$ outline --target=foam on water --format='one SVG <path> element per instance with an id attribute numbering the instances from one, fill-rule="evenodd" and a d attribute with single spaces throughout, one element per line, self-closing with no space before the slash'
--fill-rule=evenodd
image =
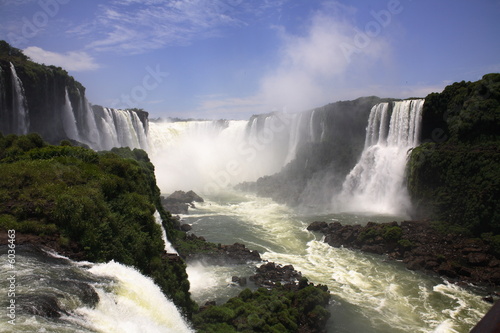
<path id="1" fill-rule="evenodd" d="M 95 309 L 87 308 L 81 308 L 76 311 L 78 315 L 82 316 L 90 323 L 90 327 L 100 332 L 111 333 L 115 332 L 119 333 L 160 332 L 171 333 L 193 332 L 172 302 L 166 298 L 159 288 L 151 279 L 144 276 L 134 269 L 112 261 L 105 264 L 98 264 L 89 269 L 91 273 L 97 276 L 112 278 L 116 283 L 112 285 L 110 290 L 109 286 L 104 285 L 96 288 L 100 300 Z"/>
<path id="2" fill-rule="evenodd" d="M 442 279 L 430 277 L 422 273 L 407 270 L 401 262 L 385 261 L 383 257 L 350 250 L 343 248 L 334 248 L 323 242 L 319 236 L 305 230 L 307 217 L 296 215 L 291 209 L 267 199 L 233 193 L 233 197 L 209 198 L 203 205 L 199 205 L 195 217 L 184 216 L 191 224 L 193 218 L 193 233 L 204 236 L 210 241 L 225 243 L 237 234 L 248 246 L 259 250 L 263 259 L 283 264 L 291 264 L 313 282 L 327 284 L 336 302 L 330 331 L 351 332 L 347 330 L 342 330 L 342 326 L 352 326 L 351 321 L 367 322 L 360 329 L 368 328 L 373 332 L 465 332 L 471 329 L 488 310 L 488 306 L 479 296 L 466 289 L 443 282 Z M 329 219 L 336 219 L 343 223 L 347 218 L 345 214 L 331 215 Z M 348 316 L 335 315 L 339 310 L 348 312 Z M 364 219 L 369 220 L 369 216 L 358 216 L 355 220 Z"/>

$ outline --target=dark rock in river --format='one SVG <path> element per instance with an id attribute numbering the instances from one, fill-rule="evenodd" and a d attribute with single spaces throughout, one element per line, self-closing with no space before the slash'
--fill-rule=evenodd
<path id="1" fill-rule="evenodd" d="M 22 312 L 47 318 L 59 318 L 62 314 L 68 315 L 68 313 L 60 307 L 57 299 L 57 295 L 21 295 L 17 297 L 16 303 L 19 304 L 20 310 Z"/>
<path id="2" fill-rule="evenodd" d="M 244 244 L 236 243 L 232 245 L 224 245 L 220 244 L 216 245 L 207 241 L 202 237 L 198 237 L 191 233 L 186 235 L 186 240 L 194 244 L 197 249 L 195 251 L 193 246 L 186 251 L 181 247 L 178 249 L 181 256 L 188 261 L 194 261 L 198 260 L 215 265 L 240 264 L 251 262 L 257 262 L 262 260 L 258 251 L 248 249 Z"/>
<path id="3" fill-rule="evenodd" d="M 183 224 L 180 226 L 180 230 L 186 232 L 191 230 L 192 228 L 192 226 L 188 224 Z"/>
<path id="4" fill-rule="evenodd" d="M 271 288 L 275 287 L 279 284 L 284 285 L 297 285 L 302 278 L 302 274 L 294 269 L 293 265 L 286 265 L 284 266 L 276 264 L 273 261 L 268 263 L 264 264 L 257 268 L 256 274 L 250 277 L 250 280 L 254 282 L 257 286 L 262 287 Z"/>
<path id="5" fill-rule="evenodd" d="M 337 222 L 328 224 L 324 222 L 313 222 L 307 229 L 325 234 L 325 242 L 334 247 L 345 247 L 377 254 L 385 254 L 393 259 L 402 261 L 408 269 L 434 272 L 453 281 L 457 280 L 465 282 L 494 286 L 500 285 L 500 261 L 490 245 L 484 240 L 476 238 L 470 238 L 460 235 L 439 233 L 427 221 L 403 221 L 400 225 L 396 222 L 376 224 L 370 221 L 366 226 L 356 225 L 342 225 Z"/>
<path id="6" fill-rule="evenodd" d="M 185 191 L 176 191 L 166 198 L 161 197 L 163 206 L 167 210 L 172 214 L 187 214 L 189 207 L 195 208 L 194 202 L 204 202 L 203 198 L 202 198 L 193 191 L 183 192 Z"/>

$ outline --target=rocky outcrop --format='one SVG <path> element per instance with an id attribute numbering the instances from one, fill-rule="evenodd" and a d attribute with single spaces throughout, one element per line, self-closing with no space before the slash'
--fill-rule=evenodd
<path id="1" fill-rule="evenodd" d="M 399 224 L 396 222 L 379 224 L 370 222 L 365 226 L 357 225 L 342 225 L 338 223 L 314 222 L 308 226 L 308 230 L 322 232 L 325 236 L 325 242 L 334 247 L 345 247 L 377 254 L 385 254 L 396 260 L 401 260 L 409 270 L 421 270 L 436 273 L 450 280 L 492 286 L 500 286 L 500 261 L 491 245 L 485 240 L 474 238 L 469 238 L 458 234 L 438 232 L 431 223 L 424 221 L 404 221 Z"/>
<path id="2" fill-rule="evenodd" d="M 187 261 L 202 261 L 209 264 L 216 265 L 241 264 L 252 262 L 258 262 L 262 260 L 258 251 L 248 249 L 244 244 L 236 243 L 229 245 L 215 244 L 207 241 L 202 237 L 198 237 L 193 234 L 187 234 L 184 240 L 179 243 L 177 249 L 181 257 L 182 257 Z"/>
<path id="3" fill-rule="evenodd" d="M 192 190 L 187 192 L 181 191 L 176 191 L 167 197 L 161 197 L 163 207 L 167 210 L 172 214 L 188 214 L 188 207 L 195 208 L 195 202 L 204 202 L 203 198 L 202 198 L 193 191 Z"/>
<path id="4" fill-rule="evenodd" d="M 269 262 L 264 264 L 257 268 L 255 275 L 249 277 L 249 280 L 254 282 L 257 286 L 262 287 L 269 288 L 273 288 L 279 285 L 298 286 L 302 278 L 302 274 L 294 269 L 293 265 L 280 265 L 273 262 Z"/>

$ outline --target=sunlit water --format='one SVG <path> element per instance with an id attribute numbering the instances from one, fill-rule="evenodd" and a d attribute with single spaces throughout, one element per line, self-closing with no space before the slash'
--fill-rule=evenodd
<path id="1" fill-rule="evenodd" d="M 342 248 L 333 248 L 322 241 L 322 235 L 307 231 L 306 227 L 314 220 L 337 221 L 345 224 L 364 223 L 369 221 L 382 222 L 398 220 L 398 217 L 345 214 L 314 216 L 302 216 L 291 209 L 267 199 L 239 193 L 227 193 L 223 195 L 208 197 L 205 203 L 197 205 L 197 209 L 190 210 L 190 214 L 182 216 L 185 222 L 192 224 L 194 233 L 216 243 L 231 244 L 235 242 L 244 243 L 250 248 L 259 250 L 263 259 L 283 264 L 291 264 L 313 282 L 328 285 L 333 297 L 331 308 L 333 315 L 329 323 L 329 332 L 468 332 L 491 307 L 482 300 L 478 292 L 446 283 L 442 279 L 407 270 L 402 263 L 387 260 L 384 256 L 367 254 Z M 237 294 L 242 288 L 231 283 L 231 275 L 246 276 L 252 274 L 252 264 L 229 267 L 206 266 L 201 263 L 191 263 L 188 268 L 194 298 L 201 303 L 215 298 L 219 302 Z"/>
<path id="2" fill-rule="evenodd" d="M 12 268 L 7 261 L 7 246 L 0 246 L 1 256 L 0 290 L 2 294 L 0 301 L 2 306 L 0 332 L 5 333 L 24 332 L 28 333 L 39 332 L 70 333 L 74 332 L 101 333 L 185 333 L 194 332 L 173 303 L 163 294 L 158 286 L 149 278 L 141 274 L 133 268 L 112 261 L 107 263 L 95 264 L 88 262 L 76 262 L 55 254 L 51 254 L 25 246 L 16 246 L 16 261 Z M 26 310 L 31 308 L 40 309 L 40 305 L 51 299 L 55 300 L 62 311 L 59 317 L 42 315 L 38 311 Z M 8 324 L 7 307 L 11 300 L 16 303 L 15 320 Z M 15 276 L 14 288 L 10 289 L 8 277 Z M 97 295 L 96 302 L 88 301 L 91 294 Z M 14 294 L 9 294 L 7 290 L 14 290 Z"/>

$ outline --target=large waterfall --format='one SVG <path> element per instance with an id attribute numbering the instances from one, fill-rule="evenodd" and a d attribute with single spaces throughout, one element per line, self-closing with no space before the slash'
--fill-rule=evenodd
<path id="1" fill-rule="evenodd" d="M 313 112 L 309 111 L 303 114 L 293 114 L 277 113 L 255 116 L 247 121 L 191 121 L 169 122 L 150 122 L 148 137 L 151 156 L 154 162 L 158 167 L 157 177 L 160 187 L 172 191 L 179 189 L 187 190 L 192 189 L 204 192 L 214 192 L 245 181 L 254 181 L 260 177 L 273 174 L 280 171 L 288 162 L 294 158 L 298 145 L 315 139 L 309 134 Z"/>
<path id="2" fill-rule="evenodd" d="M 363 211 L 394 214 L 399 215 L 405 215 L 410 207 L 409 197 L 404 184 L 404 174 L 408 151 L 418 144 L 422 111 L 424 99 L 408 100 L 391 103 L 382 103 L 374 106 L 371 111 L 366 132 L 365 147 L 359 161 L 346 178 L 342 190 L 335 203 L 339 210 L 350 211 Z"/>
<path id="3" fill-rule="evenodd" d="M 58 143 L 65 138 L 81 142 L 96 150 L 103 150 L 125 146 L 148 149 L 147 137 L 148 127 L 147 113 L 139 110 L 122 110 L 91 105 L 86 98 L 84 88 L 72 79 L 57 72 L 53 72 L 49 75 L 45 74 L 38 74 L 36 85 L 22 66 L 17 68 L 13 63 L 7 63 L 0 67 L 0 131 L 4 134 L 15 134 L 20 135 L 35 131 L 51 143 Z M 52 71 L 49 67 L 46 72 Z"/>
<path id="4" fill-rule="evenodd" d="M 247 121 L 222 120 L 163 122 L 149 122 L 147 113 L 139 110 L 122 110 L 90 105 L 81 86 L 68 82 L 62 86 L 55 84 L 56 90 L 43 92 L 41 97 L 47 105 L 41 108 L 26 98 L 22 80 L 11 63 L 9 73 L 3 68 L 0 74 L 1 92 L 0 128 L 5 133 L 23 134 L 34 130 L 53 143 L 65 138 L 81 142 L 96 150 L 105 150 L 123 146 L 146 149 L 157 167 L 157 179 L 161 188 L 169 192 L 181 189 L 214 192 L 245 181 L 255 181 L 261 177 L 288 173 L 276 183 L 266 184 L 270 192 L 286 192 L 294 198 L 284 201 L 295 204 L 338 211 L 362 211 L 404 213 L 408 207 L 408 198 L 402 183 L 407 150 L 417 145 L 423 99 L 381 103 L 377 98 L 362 98 L 355 101 L 340 102 L 296 114 L 274 113 L 253 116 Z M 10 90 L 3 87 L 7 80 L 11 81 Z M 5 110 L 7 105 L 12 105 L 12 110 Z M 333 198 L 332 202 L 328 203 L 326 198 Z M 399 212 L 395 212 L 393 207 L 399 207 Z M 362 139 L 366 142 L 362 151 Z M 10 91 L 12 96 L 5 96 Z"/>
<path id="5" fill-rule="evenodd" d="M 16 269 L 15 274 L 16 282 L 15 297 L 17 308 L 15 319 L 15 326 L 7 323 L 7 319 L 0 327 L 0 332 L 84 332 L 88 333 L 107 332 L 127 333 L 156 332 L 188 333 L 193 332 L 172 301 L 166 298 L 158 286 L 149 278 L 141 274 L 135 269 L 113 261 L 106 263 L 95 264 L 88 262 L 76 262 L 31 245 L 16 245 Z M 3 244 L 0 248 L 2 266 L 0 286 L 7 293 L 9 278 L 13 274 L 7 260 L 7 246 Z M 1 302 L 7 307 L 6 302 Z"/>

